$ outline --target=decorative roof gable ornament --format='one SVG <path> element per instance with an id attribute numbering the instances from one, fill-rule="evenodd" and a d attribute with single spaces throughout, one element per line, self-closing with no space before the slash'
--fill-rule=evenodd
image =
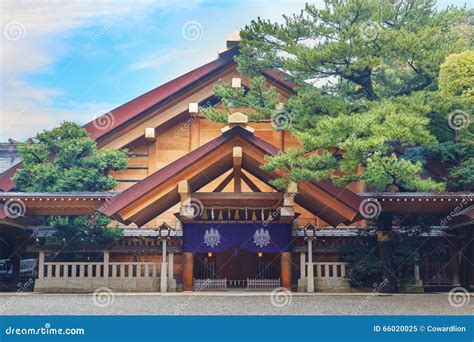
<path id="1" fill-rule="evenodd" d="M 239 126 L 247 130 L 251 133 L 253 134 L 255 130 L 252 128 L 248 126 L 248 116 L 242 113 L 238 112 L 237 112 L 228 116 L 228 125 L 221 129 L 221 132 L 224 133 L 233 128 L 234 127 Z"/>
<path id="2" fill-rule="evenodd" d="M 240 41 L 241 41 L 240 30 L 236 29 L 227 33 L 226 38 L 226 44 L 227 48 L 232 48 L 239 45 Z"/>
<path id="3" fill-rule="evenodd" d="M 262 228 L 256 230 L 253 237 L 254 237 L 254 243 L 256 246 L 261 247 L 261 248 L 266 246 L 270 243 L 271 237 L 269 232 L 268 229 L 266 229 L 262 227 Z"/>
<path id="4" fill-rule="evenodd" d="M 204 244 L 212 248 L 213 247 L 218 246 L 221 242 L 221 236 L 218 230 L 214 228 L 210 227 L 212 228 L 206 230 L 204 236 Z"/>

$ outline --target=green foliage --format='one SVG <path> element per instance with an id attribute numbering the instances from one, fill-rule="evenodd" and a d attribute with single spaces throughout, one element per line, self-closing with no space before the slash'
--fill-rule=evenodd
<path id="1" fill-rule="evenodd" d="M 474 182 L 474 157 L 472 156 L 467 159 L 461 164 L 452 168 L 448 180 L 448 184 L 450 184 L 451 188 L 457 190 L 472 190 Z"/>
<path id="2" fill-rule="evenodd" d="M 405 216 L 398 218 L 405 225 L 396 231 L 398 232 L 390 234 L 392 242 L 385 243 L 386 252 L 390 257 L 386 259 L 379 257 L 379 249 L 382 245 L 376 241 L 375 237 L 362 237 L 353 241 L 349 244 L 340 247 L 341 257 L 343 261 L 348 263 L 349 274 L 351 285 L 358 288 L 363 287 L 372 287 L 374 283 L 381 283 L 384 279 L 384 274 L 389 270 L 394 273 L 394 279 L 398 282 L 397 286 L 409 285 L 414 283 L 414 265 L 422 266 L 422 260 L 426 257 L 432 260 L 449 260 L 447 253 L 449 247 L 444 239 L 428 239 L 421 234 L 430 232 L 431 228 L 428 228 L 435 222 L 439 223 L 439 218 L 428 220 L 427 217 L 412 217 L 408 218 Z M 391 286 L 387 286 L 384 290 L 388 290 Z"/>
<path id="3" fill-rule="evenodd" d="M 250 108 L 252 112 L 246 113 L 251 121 L 256 121 L 270 118 L 275 112 L 276 105 L 279 103 L 279 98 L 278 93 L 275 88 L 266 86 L 266 81 L 264 77 L 258 76 L 250 80 L 250 86 L 247 91 L 244 87 L 234 88 L 230 85 L 222 81 L 217 83 L 213 89 L 216 96 L 221 99 L 223 107 L 223 111 L 217 109 L 211 106 L 205 107 L 200 109 L 201 113 L 211 120 L 223 123 L 227 123 L 227 116 L 233 112 L 231 108 L 239 107 Z"/>
<path id="4" fill-rule="evenodd" d="M 113 189 L 116 185 L 115 179 L 108 175 L 109 171 L 122 169 L 126 168 L 127 151 L 108 151 L 98 152 L 96 144 L 88 135 L 86 130 L 74 123 L 64 122 L 57 128 L 37 134 L 35 139 L 38 143 L 19 145 L 19 151 L 23 161 L 23 167 L 19 169 L 13 178 L 16 188 L 21 191 L 36 192 L 34 191 L 51 192 L 86 191 L 105 191 Z"/>
<path id="5" fill-rule="evenodd" d="M 95 214 L 97 215 L 85 216 L 54 216 L 49 219 L 49 224 L 55 228 L 55 236 L 46 244 L 56 245 L 75 246 L 79 245 L 90 246 L 103 246 L 109 244 L 122 236 L 122 229 L 106 228 L 111 222 L 109 218 L 103 215 Z"/>
<path id="6" fill-rule="evenodd" d="M 382 276 L 383 268 L 383 264 L 376 254 L 376 247 L 373 241 L 363 243 L 357 242 L 340 247 L 342 261 L 347 262 L 349 271 L 348 275 L 352 286 L 356 288 L 361 288 L 365 287 L 371 288 L 374 283 L 379 283 L 384 280 Z"/>
<path id="7" fill-rule="evenodd" d="M 474 101 L 474 51 L 470 50 L 467 50 L 461 53 L 449 55 L 441 66 L 439 81 L 439 86 L 442 93 L 445 97 L 454 96 L 459 96 L 470 101 Z"/>
<path id="8" fill-rule="evenodd" d="M 107 174 L 111 171 L 126 168 L 127 151 L 97 151 L 96 143 L 89 137 L 86 130 L 74 123 L 64 121 L 59 127 L 37 134 L 35 144 L 24 144 L 18 148 L 23 161 L 22 167 L 18 169 L 13 178 L 17 190 L 28 192 L 70 192 L 93 191 L 107 191 L 113 189 L 116 185 L 116 181 Z M 48 222 L 58 230 L 56 235 L 68 243 L 102 243 L 113 237 L 114 233 L 106 229 L 111 220 L 101 215 L 91 216 L 73 216 L 51 217 Z"/>
<path id="9" fill-rule="evenodd" d="M 284 17 L 284 24 L 279 24 L 257 18 L 242 31 L 241 52 L 236 58 L 240 73 L 259 78 L 259 89 L 263 88 L 260 73 L 266 69 L 284 71 L 297 86 L 296 94 L 285 103 L 284 112 L 289 118 L 288 130 L 301 141 L 304 149 L 290 151 L 269 159 L 265 169 L 269 171 L 281 169 L 288 171 L 284 178 L 273 182 L 279 187 L 284 187 L 290 181 L 332 178 L 334 182 L 344 185 L 354 181 L 363 181 L 370 187 L 378 190 L 393 189 L 403 190 L 440 191 L 445 189 L 445 185 L 424 177 L 422 168 L 428 150 L 447 159 L 442 150 L 434 151 L 438 143 L 452 141 L 452 131 L 448 125 L 448 115 L 457 107 L 469 112 L 465 102 L 454 99 L 446 101 L 441 94 L 448 92 L 451 97 L 460 97 L 449 83 L 459 74 L 470 68 L 470 53 L 460 53 L 468 49 L 472 32 L 466 21 L 468 11 L 451 7 L 442 11 L 436 10 L 434 1 L 349 0 L 345 1 L 325 0 L 325 6 L 321 10 L 309 4 L 298 14 Z M 225 105 L 225 113 L 210 108 L 208 118 L 224 120 L 230 110 L 228 101 L 252 108 L 254 119 L 267 118 L 279 99 L 261 101 L 255 96 L 239 102 L 245 95 L 245 91 L 224 86 L 226 91 L 216 88 L 217 94 Z M 458 146 L 448 152 L 464 160 L 470 152 L 464 147 Z M 442 64 L 444 89 L 441 93 L 438 89 L 438 80 Z M 461 87 L 464 95 L 471 79 L 468 75 L 457 88 Z"/>
<path id="10" fill-rule="evenodd" d="M 375 152 L 373 156 L 368 159 L 367 166 L 364 173 L 361 178 L 366 184 L 370 184 L 377 190 L 384 190 L 389 185 L 397 186 L 398 190 L 416 189 L 419 191 L 440 191 L 444 190 L 444 184 L 435 182 L 430 179 L 423 179 L 419 177 L 413 177 L 413 175 L 419 175 L 422 171 L 422 164 L 419 162 L 414 163 L 408 160 L 402 158 L 398 158 L 395 154 L 388 156 L 384 156 L 379 152 Z"/>

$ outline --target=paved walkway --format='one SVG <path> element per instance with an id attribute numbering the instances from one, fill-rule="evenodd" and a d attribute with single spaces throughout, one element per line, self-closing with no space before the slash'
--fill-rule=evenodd
<path id="1" fill-rule="evenodd" d="M 238 292 L 194 293 L 190 292 L 161 294 L 153 293 L 113 293 L 105 291 L 95 295 L 91 294 L 66 294 L 4 293 L 0 294 L 0 315 L 474 315 L 474 295 L 466 296 L 460 301 L 450 299 L 447 293 L 375 295 L 365 293 L 351 294 L 307 294 L 282 292 L 275 294 L 258 292 L 254 293 Z"/>

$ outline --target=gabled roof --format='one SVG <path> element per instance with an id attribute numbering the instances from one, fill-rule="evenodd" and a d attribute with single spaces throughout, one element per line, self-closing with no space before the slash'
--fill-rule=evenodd
<path id="1" fill-rule="evenodd" d="M 192 190 L 196 191 L 232 167 L 232 147 L 237 146 L 242 146 L 244 153 L 242 160 L 242 168 L 268 184 L 269 180 L 281 177 L 281 174 L 264 172 L 260 167 L 264 162 L 265 156 L 269 155 L 273 156 L 280 152 L 278 148 L 255 136 L 244 128 L 237 126 L 228 130 L 220 136 L 196 149 L 140 181 L 123 192 L 112 201 L 99 208 L 102 213 L 122 222 L 129 224 L 133 222 L 140 226 L 144 224 L 181 201 L 176 185 L 182 180 L 187 180 Z M 342 222 L 347 223 L 359 220 L 359 206 L 361 199 L 358 195 L 348 189 L 336 186 L 329 181 L 307 182 L 298 185 L 298 195 L 294 198 L 298 204 L 335 227 Z"/>
<path id="2" fill-rule="evenodd" d="M 174 97 L 182 93 L 187 91 L 204 80 L 214 76 L 222 70 L 230 66 L 235 64 L 234 57 L 238 54 L 239 50 L 238 45 L 219 54 L 217 59 L 193 70 L 166 83 L 120 106 L 84 125 L 90 136 L 95 140 L 100 140 L 115 130 L 151 111 L 155 111 Z M 0 174 L 0 191 L 10 191 L 15 187 L 12 178 L 18 168 L 23 164 L 21 162 L 14 165 Z M 270 81 L 287 90 L 292 92 L 295 85 L 286 79 L 286 74 L 271 70 L 262 72 Z M 105 121 L 108 125 L 102 125 Z"/>

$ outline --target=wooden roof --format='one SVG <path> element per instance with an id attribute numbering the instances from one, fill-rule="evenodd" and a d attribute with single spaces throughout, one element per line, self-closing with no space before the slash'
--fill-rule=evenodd
<path id="1" fill-rule="evenodd" d="M 217 59 L 206 64 L 155 88 L 148 92 L 120 106 L 84 125 L 90 136 L 100 144 L 100 141 L 105 139 L 115 132 L 136 121 L 146 115 L 154 113 L 167 104 L 175 101 L 177 96 L 192 90 L 197 85 L 201 84 L 206 80 L 219 74 L 222 70 L 236 65 L 234 58 L 239 52 L 239 47 L 235 46 L 219 54 Z M 286 74 L 271 70 L 262 73 L 272 84 L 292 93 L 295 86 L 293 83 L 286 79 Z M 10 191 L 15 187 L 12 178 L 16 171 L 23 164 L 19 162 L 0 174 L 0 191 Z"/>
<path id="2" fill-rule="evenodd" d="M 196 191 L 233 167 L 232 150 L 234 146 L 241 146 L 243 151 L 242 168 L 264 182 L 268 184 L 269 180 L 281 177 L 282 173 L 270 173 L 263 171 L 260 167 L 264 162 L 265 156 L 270 155 L 275 156 L 280 150 L 276 147 L 255 136 L 244 128 L 237 126 L 228 130 L 220 136 L 196 149 L 147 177 L 123 192 L 111 201 L 99 209 L 103 213 L 126 224 L 133 223 L 141 226 L 181 201 L 177 187 L 178 182 L 182 180 L 188 181 L 192 191 Z M 358 208 L 361 201 L 359 196 L 346 188 L 338 187 L 327 181 L 320 182 L 309 182 L 298 185 L 298 195 L 294 198 L 298 204 L 330 224 L 335 226 L 343 222 L 349 223 L 360 219 Z"/>
<path id="3" fill-rule="evenodd" d="M 16 204 L 24 209 L 22 214 L 26 216 L 45 215 L 88 215 L 93 214 L 98 206 L 113 199 L 116 194 L 111 192 L 81 192 L 47 193 L 4 192 L 0 194 L 0 206 L 12 204 Z"/>
<path id="4" fill-rule="evenodd" d="M 364 199 L 377 201 L 380 205 L 383 212 L 400 213 L 438 214 L 448 213 L 452 212 L 455 214 L 473 205 L 474 203 L 474 193 L 464 192 L 457 192 L 432 193 L 420 192 L 396 192 L 376 192 L 372 193 L 358 193 Z"/>

